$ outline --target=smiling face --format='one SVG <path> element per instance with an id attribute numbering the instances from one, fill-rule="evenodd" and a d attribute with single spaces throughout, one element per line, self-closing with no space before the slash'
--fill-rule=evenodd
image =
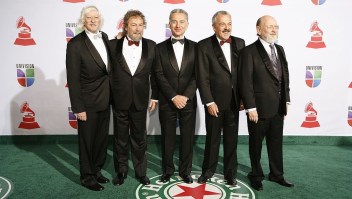
<path id="1" fill-rule="evenodd" d="M 127 23 L 127 27 L 125 27 L 125 30 L 129 38 L 133 40 L 134 41 L 140 41 L 143 36 L 144 26 L 145 28 L 143 19 L 139 16 L 133 16 L 129 18 Z"/>
<path id="2" fill-rule="evenodd" d="M 176 38 L 183 38 L 184 34 L 188 27 L 188 23 L 186 15 L 183 13 L 173 13 L 170 20 L 169 24 L 172 35 Z"/>
<path id="3" fill-rule="evenodd" d="M 213 26 L 213 29 L 217 37 L 221 40 L 226 40 L 231 36 L 232 26 L 232 20 L 230 15 L 225 14 L 218 14 L 215 19 Z"/>
<path id="4" fill-rule="evenodd" d="M 262 38 L 265 41 L 269 43 L 273 43 L 277 41 L 278 40 L 278 36 L 279 26 L 278 26 L 276 21 L 273 17 L 269 16 L 265 16 L 261 18 L 260 21 L 259 25 L 257 27 L 257 33 L 261 39 Z"/>
<path id="5" fill-rule="evenodd" d="M 85 14 L 84 21 L 84 27 L 89 31 L 93 33 L 97 33 L 99 30 L 100 25 L 101 21 L 100 15 L 98 11 L 94 10 L 91 11 Z"/>

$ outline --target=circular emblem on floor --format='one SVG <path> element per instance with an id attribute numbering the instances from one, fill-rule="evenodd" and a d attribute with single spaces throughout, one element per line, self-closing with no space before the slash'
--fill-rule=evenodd
<path id="1" fill-rule="evenodd" d="M 197 199 L 223 199 L 238 198 L 255 199 L 255 195 L 252 189 L 246 184 L 241 181 L 237 180 L 237 186 L 231 186 L 227 185 L 223 178 L 223 175 L 215 174 L 212 178 L 208 180 L 206 184 L 198 184 L 197 181 L 198 177 L 202 174 L 199 172 L 192 172 L 192 177 L 194 182 L 190 184 L 184 183 L 177 173 L 172 176 L 169 182 L 163 183 L 159 181 L 161 175 L 155 176 L 150 178 L 151 184 L 149 185 L 139 185 L 136 190 L 136 199 L 149 199 L 156 198 L 154 199 L 163 198 L 170 199 L 174 198 L 181 199 L 188 199 L 192 198 Z"/>
<path id="2" fill-rule="evenodd" d="M 5 178 L 0 176 L 0 199 L 2 199 L 6 198 L 12 193 L 13 189 L 13 185 L 10 180 L 9 180 Z"/>

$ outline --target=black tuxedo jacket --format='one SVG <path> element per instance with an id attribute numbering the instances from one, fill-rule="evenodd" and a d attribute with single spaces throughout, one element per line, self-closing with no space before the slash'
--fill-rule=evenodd
<path id="1" fill-rule="evenodd" d="M 107 109 L 109 105 L 110 99 L 109 71 L 111 67 L 109 44 L 108 36 L 102 32 L 102 38 L 107 50 L 108 58 L 108 68 L 105 64 L 93 44 L 88 37 L 85 31 L 82 32 L 71 39 L 67 45 L 66 59 L 67 79 L 71 104 L 73 112 L 77 113 L 84 112 L 98 112 Z"/>
<path id="2" fill-rule="evenodd" d="M 181 95 L 185 96 L 189 98 L 189 103 L 195 107 L 196 105 L 196 81 L 195 79 L 196 43 L 190 40 L 186 39 L 185 40 L 181 68 L 179 69 L 172 44 L 171 39 L 168 39 L 163 42 L 159 43 L 156 47 L 156 55 L 154 67 L 154 71 L 155 79 L 157 83 L 159 92 L 158 97 L 160 110 L 176 110 L 171 100 L 171 99 L 177 95 Z"/>
<path id="3" fill-rule="evenodd" d="M 279 45 L 275 44 L 282 69 L 282 79 L 281 88 L 278 80 L 275 75 L 275 72 L 268 55 L 259 39 L 257 41 L 243 49 L 240 56 L 240 91 L 245 109 L 257 108 L 259 118 L 269 118 L 274 116 L 278 111 L 279 106 L 281 105 L 281 115 L 287 115 L 286 102 L 290 102 L 289 87 L 289 76 L 288 65 L 283 47 Z"/>
<path id="4" fill-rule="evenodd" d="M 151 80 L 150 82 L 150 76 L 155 55 L 155 42 L 148 39 L 142 38 L 142 52 L 141 59 L 136 71 L 132 77 L 132 75 L 130 70 L 123 55 L 123 42 L 125 37 L 119 39 L 114 39 L 110 41 L 110 46 L 112 54 L 112 58 L 113 62 L 111 84 L 113 100 L 115 110 L 129 110 L 133 103 L 137 110 L 146 110 L 148 107 L 149 96 L 150 84 L 152 88 L 152 99 L 157 99 L 157 90 L 156 86 L 155 81 Z"/>
<path id="5" fill-rule="evenodd" d="M 197 79 L 197 83 L 200 93 L 201 98 L 204 105 L 211 102 L 215 102 L 217 105 L 219 110 L 225 110 L 230 109 L 231 101 L 232 97 L 234 97 L 235 105 L 238 110 L 240 102 L 239 98 L 237 81 L 238 71 L 238 59 L 239 51 L 246 45 L 243 39 L 231 36 L 232 41 L 231 46 L 231 73 L 230 71 L 226 59 L 215 34 L 210 37 L 200 41 L 198 44 L 197 57 L 197 67 L 196 71 Z"/>

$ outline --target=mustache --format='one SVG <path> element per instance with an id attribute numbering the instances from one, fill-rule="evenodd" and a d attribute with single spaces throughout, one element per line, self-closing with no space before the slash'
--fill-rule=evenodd
<path id="1" fill-rule="evenodd" d="M 226 33 L 228 33 L 232 30 L 228 29 L 225 29 L 221 32 Z"/>

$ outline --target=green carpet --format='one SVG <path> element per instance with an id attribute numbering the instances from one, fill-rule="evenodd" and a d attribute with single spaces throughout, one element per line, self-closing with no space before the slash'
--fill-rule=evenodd
<path id="1" fill-rule="evenodd" d="M 106 189 L 100 192 L 91 191 L 79 185 L 79 177 L 77 143 L 66 141 L 44 142 L 36 140 L 29 143 L 22 142 L 32 137 L 24 135 L 21 142 L 0 142 L 0 177 L 4 177 L 12 182 L 14 188 L 9 198 L 112 198 L 123 198 L 128 199 L 136 197 L 136 190 L 139 185 L 138 181 L 134 178 L 134 171 L 131 163 L 128 177 L 123 185 L 117 187 L 109 183 L 104 185 Z M 294 183 L 295 188 L 285 188 L 267 180 L 263 180 L 264 190 L 259 192 L 255 191 L 255 198 L 280 198 L 290 199 L 297 198 L 347 198 L 351 198 L 352 170 L 352 147 L 349 141 L 337 142 L 344 145 L 296 144 L 297 140 L 286 138 L 284 149 L 284 158 L 285 178 Z M 160 176 L 161 166 L 161 153 L 157 137 L 149 136 L 148 155 L 148 177 Z M 238 179 L 245 184 L 249 184 L 246 176 L 250 168 L 248 152 L 248 145 L 244 143 L 247 138 L 243 138 L 238 147 L 238 160 L 239 164 Z M 203 158 L 204 145 L 202 135 L 194 146 L 193 169 L 194 173 L 201 171 L 201 165 Z M 115 174 L 113 167 L 112 152 L 112 146 L 109 144 L 108 157 L 103 172 L 106 177 L 112 179 Z M 265 148 L 263 148 L 262 163 L 264 171 L 268 174 L 268 162 Z M 221 149 L 219 164 L 217 168 L 218 174 L 222 174 L 222 151 Z M 178 163 L 178 150 L 175 154 L 175 162 Z M 213 197 L 207 195 L 204 199 Z"/>

